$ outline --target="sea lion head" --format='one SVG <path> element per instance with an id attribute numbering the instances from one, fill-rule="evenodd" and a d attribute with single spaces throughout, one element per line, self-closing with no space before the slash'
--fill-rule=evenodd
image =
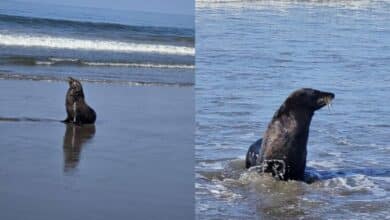
<path id="1" fill-rule="evenodd" d="M 288 109 L 301 109 L 307 110 L 313 112 L 320 109 L 326 105 L 330 105 L 335 96 L 333 93 L 321 91 L 309 88 L 303 88 L 298 90 L 297 90 L 290 94 L 288 98 L 286 99 L 285 104 Z"/>
<path id="2" fill-rule="evenodd" d="M 68 93 L 70 96 L 75 97 L 82 97 L 83 99 L 84 95 L 83 90 L 81 82 L 71 77 L 68 77 L 69 88 Z"/>

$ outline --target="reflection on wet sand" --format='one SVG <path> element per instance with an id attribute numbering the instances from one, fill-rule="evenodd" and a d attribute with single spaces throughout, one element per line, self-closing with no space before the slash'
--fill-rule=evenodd
<path id="1" fill-rule="evenodd" d="M 80 159 L 80 155 L 83 145 L 89 141 L 94 136 L 95 132 L 95 125 L 86 125 L 80 126 L 71 124 L 67 124 L 63 142 L 64 158 L 64 172 L 68 172 L 74 170 L 78 164 Z"/>

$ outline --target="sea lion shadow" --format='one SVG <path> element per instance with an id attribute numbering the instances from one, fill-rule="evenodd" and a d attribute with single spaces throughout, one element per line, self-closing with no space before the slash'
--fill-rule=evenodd
<path id="1" fill-rule="evenodd" d="M 311 167 L 307 167 L 305 171 L 305 176 L 304 181 L 307 183 L 313 183 L 319 181 L 332 179 L 341 177 L 344 178 L 353 176 L 357 175 L 361 175 L 373 177 L 390 177 L 390 168 L 349 168 L 333 170 L 319 170 L 315 168 Z"/>
<path id="2" fill-rule="evenodd" d="M 81 126 L 70 123 L 66 124 L 66 129 L 63 141 L 64 165 L 64 172 L 69 172 L 74 170 L 78 166 L 83 145 L 87 143 L 94 137 L 96 130 L 94 124 L 88 125 L 83 125 Z"/>

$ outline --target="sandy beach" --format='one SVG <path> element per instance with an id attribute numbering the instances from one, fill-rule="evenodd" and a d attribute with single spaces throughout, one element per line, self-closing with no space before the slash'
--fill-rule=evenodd
<path id="1" fill-rule="evenodd" d="M 95 126 L 68 126 L 57 121 L 65 118 L 64 98 L 68 86 L 65 81 L 56 82 L 23 80 L 0 80 L 0 162 L 0 205 L 2 209 L 0 219 L 128 219 L 161 219 L 188 219 L 193 216 L 194 202 L 193 175 L 194 92 L 192 86 L 179 87 L 175 86 L 131 86 L 97 83 L 83 83 L 87 102 L 97 111 L 97 121 Z"/>

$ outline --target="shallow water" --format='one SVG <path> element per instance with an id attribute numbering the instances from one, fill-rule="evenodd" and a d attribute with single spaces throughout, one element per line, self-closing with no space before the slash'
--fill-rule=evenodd
<path id="1" fill-rule="evenodd" d="M 390 107 L 387 101 L 390 90 L 390 68 L 388 64 L 390 60 L 390 3 L 383 1 L 201 1 L 197 3 L 196 31 L 196 63 L 197 67 L 196 84 L 196 211 L 198 219 L 278 219 L 283 218 L 298 219 L 302 218 L 339 219 L 379 219 L 388 218 L 390 203 L 390 164 L 388 159 L 390 155 Z M 249 145 L 261 137 L 273 114 L 291 92 L 300 87 L 310 87 L 335 93 L 336 97 L 331 110 L 324 108 L 317 112 L 312 120 L 308 147 L 308 172 L 321 179 L 312 184 L 297 182 L 278 182 L 269 177 L 246 171 L 244 167 L 244 157 Z"/>
<path id="2" fill-rule="evenodd" d="M 194 95 L 192 87 L 131 86 L 91 83 L 84 83 L 84 90 L 88 104 L 97 111 L 97 120 L 94 126 L 68 126 L 58 121 L 65 118 L 65 95 L 68 85 L 64 82 L 28 81 L 16 80 L 0 80 L 0 132 L 0 219 L 129 219 L 129 215 L 133 219 L 192 219 L 194 207 L 193 166 Z"/>

